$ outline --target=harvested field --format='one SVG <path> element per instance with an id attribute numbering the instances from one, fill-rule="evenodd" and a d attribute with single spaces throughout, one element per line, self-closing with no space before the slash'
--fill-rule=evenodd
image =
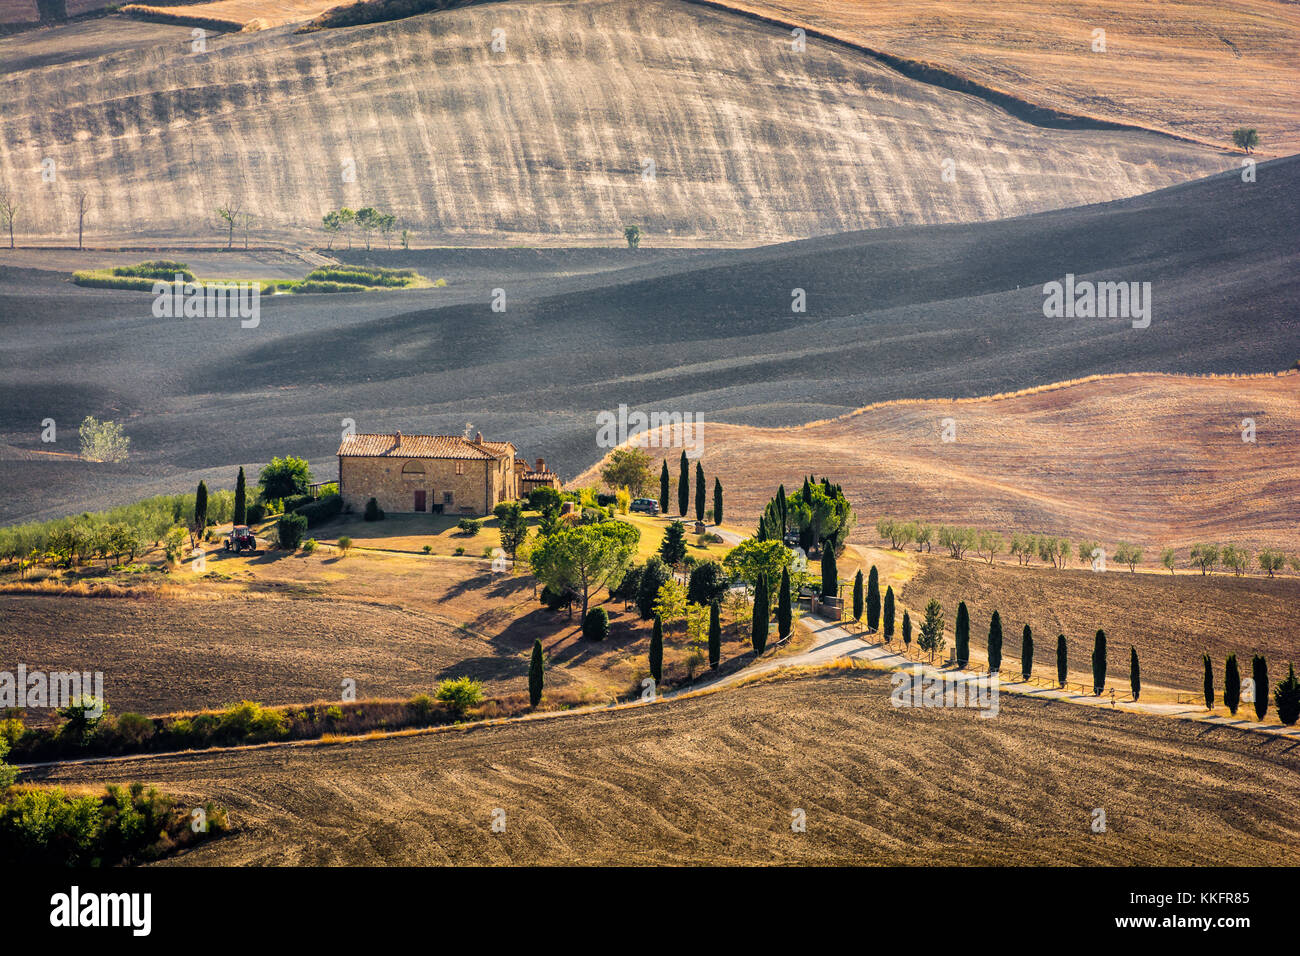
<path id="1" fill-rule="evenodd" d="M 214 2 L 187 3 L 177 5 L 133 3 L 126 4 L 122 9 L 123 14 L 149 20 L 201 26 L 211 25 L 217 28 L 237 31 L 243 29 L 266 29 L 309 20 L 331 7 L 339 5 L 339 0 L 214 0 Z"/>
<path id="2" fill-rule="evenodd" d="M 176 793 L 213 798 L 228 808 L 239 832 L 171 862 L 188 865 L 833 863 L 918 865 L 963 864 L 1295 865 L 1300 798 L 1293 784 L 1300 758 L 1289 740 L 1251 737 L 1237 731 L 1003 696 L 999 717 L 985 720 L 966 710 L 894 709 L 887 675 L 863 671 L 759 685 L 659 706 L 401 739 L 322 747 L 274 749 L 35 771 L 34 779 L 76 783 L 142 779 Z M 1089 827 L 1093 807 L 1107 810 L 1107 833 L 1093 834 Z M 807 833 L 791 833 L 791 810 L 807 812 Z M 506 832 L 489 829 L 494 808 L 507 811 Z"/>
<path id="3" fill-rule="evenodd" d="M 1300 554 L 1300 529 L 1295 522 L 1300 489 L 1300 374 L 1241 378 L 1195 378 L 1155 375 L 1114 376 L 1037 389 L 1007 397 L 884 403 L 832 421 L 780 430 L 709 423 L 706 434 L 705 468 L 722 479 L 732 520 L 755 520 L 777 486 L 797 487 L 810 469 L 843 485 L 861 518 L 853 540 L 879 543 L 874 521 L 880 516 L 973 526 L 989 530 L 1046 533 L 1100 541 L 1109 553 L 1121 540 L 1144 546 L 1147 566 L 1157 565 L 1161 547 L 1175 547 L 1179 569 L 1187 568 L 1189 546 L 1202 541 L 1238 542 L 1255 549 L 1273 547 Z M 1255 442 L 1242 441 L 1242 420 L 1255 420 Z M 943 420 L 955 422 L 956 441 L 942 441 Z M 595 480 L 595 467 L 574 481 Z"/>
<path id="4" fill-rule="evenodd" d="M 1087 673 L 1096 630 L 1105 629 L 1108 640 L 1108 669 L 1111 685 L 1127 696 L 1130 646 L 1137 648 L 1144 683 L 1199 693 L 1203 671 L 1201 654 L 1210 653 L 1220 694 L 1226 654 L 1236 653 L 1242 673 L 1249 676 L 1251 658 L 1258 653 L 1268 658 L 1273 683 L 1285 677 L 1288 662 L 1300 662 L 1300 635 L 1295 622 L 1300 601 L 1300 578 L 1237 577 L 1221 574 L 1203 577 L 1197 572 L 1134 574 L 1114 568 L 1103 574 L 1080 570 L 988 565 L 976 558 L 959 561 L 940 555 L 922 557 L 920 571 L 902 588 L 902 601 L 916 613 L 933 597 L 943 603 L 949 626 L 948 649 L 952 651 L 952 626 L 959 601 L 965 601 L 971 616 L 971 644 L 982 652 L 986 648 L 989 619 L 995 608 L 1002 618 L 1004 669 L 1019 673 L 1022 627 L 1028 622 L 1035 636 L 1035 674 L 1054 676 L 1056 635 L 1066 633 L 1071 670 Z"/>
<path id="5" fill-rule="evenodd" d="M 668 0 L 522 0 L 460 9 L 356 28 L 293 34 L 290 27 L 208 38 L 205 54 L 164 46 L 127 55 L 108 42 L 97 60 L 11 72 L 0 78 L 0 99 L 11 105 L 0 122 L 0 182 L 21 183 L 49 157 L 75 182 L 90 184 L 90 242 L 142 235 L 205 239 L 221 232 L 215 209 L 229 201 L 254 214 L 256 238 L 324 243 L 319 218 L 330 208 L 372 205 L 395 214 L 423 243 L 620 241 L 624 224 L 640 223 L 648 243 L 770 242 L 883 225 L 986 220 L 1134 195 L 1236 166 L 1230 154 L 1144 132 L 1050 130 L 1018 120 L 988 102 L 905 77 L 858 52 L 838 48 L 793 55 L 784 33 L 728 13 Z M 32 188 L 17 228 L 24 241 L 66 236 L 74 217 L 72 188 Z M 490 48 L 494 28 L 509 38 L 503 53 Z M 953 158 L 956 181 L 942 180 L 944 158 Z"/>
<path id="6" fill-rule="evenodd" d="M 1237 125 L 1257 126 L 1265 153 L 1279 156 L 1300 149 L 1300 119 L 1295 95 L 1300 86 L 1300 9 L 1284 0 L 999 0 L 896 0 L 887 4 L 846 0 L 708 0 L 715 5 L 771 17 L 941 69 L 1039 105 L 1081 115 L 1132 123 L 1226 145 Z M 1092 52 L 1093 30 L 1105 30 L 1106 52 Z"/>

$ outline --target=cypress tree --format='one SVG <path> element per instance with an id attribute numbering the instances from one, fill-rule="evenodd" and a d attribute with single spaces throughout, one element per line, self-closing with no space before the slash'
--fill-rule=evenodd
<path id="1" fill-rule="evenodd" d="M 661 616 L 655 613 L 649 652 L 649 663 L 651 676 L 657 685 L 662 679 L 663 641 Z"/>
<path id="2" fill-rule="evenodd" d="M 234 497 L 233 525 L 243 525 L 247 523 L 246 516 L 246 482 L 244 470 L 241 466 L 238 474 Z"/>
<path id="3" fill-rule="evenodd" d="M 1206 708 L 1212 710 L 1214 706 L 1214 692 L 1212 666 L 1210 657 L 1207 653 L 1203 655 L 1203 688 L 1205 704 Z"/>
<path id="4" fill-rule="evenodd" d="M 853 594 L 852 599 L 853 605 L 853 617 L 855 621 L 860 621 L 864 611 L 864 588 L 863 575 L 860 568 L 856 574 L 853 587 Z"/>
<path id="5" fill-rule="evenodd" d="M 891 641 L 895 631 L 895 604 L 892 586 L 887 586 L 883 608 L 883 619 L 884 635 L 887 641 Z"/>
<path id="6" fill-rule="evenodd" d="M 838 595 L 838 577 L 837 564 L 833 547 L 824 546 L 821 561 L 822 585 L 822 599 L 835 599 Z"/>
<path id="7" fill-rule="evenodd" d="M 1265 657 L 1261 655 L 1255 655 L 1252 660 L 1252 672 L 1255 688 L 1255 696 L 1254 707 L 1257 719 L 1262 721 L 1267 713 L 1269 690 L 1267 663 Z"/>
<path id="8" fill-rule="evenodd" d="M 1107 668 L 1107 655 L 1106 636 L 1104 630 L 1099 629 L 1096 633 L 1092 662 L 1094 696 L 1100 696 L 1105 687 Z"/>
<path id="9" fill-rule="evenodd" d="M 660 478 L 660 492 L 659 499 L 660 513 L 666 515 L 668 510 L 669 500 L 670 477 L 666 459 L 663 459 Z"/>
<path id="10" fill-rule="evenodd" d="M 688 461 L 685 451 L 683 450 L 680 457 L 679 472 L 678 500 L 679 516 L 686 517 L 690 500 L 690 473 Z"/>
<path id="11" fill-rule="evenodd" d="M 1224 691 L 1224 702 L 1231 714 L 1235 717 L 1240 701 L 1240 677 L 1238 665 L 1235 653 L 1230 653 L 1226 659 L 1225 668 Z"/>
<path id="12" fill-rule="evenodd" d="M 866 596 L 868 625 L 869 630 L 874 632 L 878 629 L 880 621 L 881 601 L 877 568 L 873 565 L 869 572 L 867 592 Z"/>
<path id="13" fill-rule="evenodd" d="M 1057 669 L 1058 683 L 1061 687 L 1065 686 L 1068 674 L 1067 645 L 1065 634 L 1058 634 L 1057 645 Z"/>
<path id="14" fill-rule="evenodd" d="M 1002 652 L 1003 636 L 999 611 L 995 610 L 992 615 L 990 625 L 988 640 L 988 650 L 989 672 L 996 675 L 1000 670 L 1002 659 Z"/>
<path id="15" fill-rule="evenodd" d="M 778 599 L 778 605 L 777 618 L 779 639 L 783 641 L 790 635 L 792 626 L 791 585 L 788 568 L 783 568 Z"/>
<path id="16" fill-rule="evenodd" d="M 205 482 L 200 481 L 196 490 L 195 505 L 195 524 L 200 536 L 207 525 L 208 497 L 208 491 Z"/>
<path id="17" fill-rule="evenodd" d="M 719 480 L 716 476 L 713 491 L 713 519 L 715 525 L 721 525 L 723 521 L 723 490 Z"/>
<path id="18" fill-rule="evenodd" d="M 542 644 L 540 640 L 535 640 L 530 663 L 528 679 L 530 705 L 536 707 L 541 700 L 544 683 L 544 664 Z"/>
<path id="19" fill-rule="evenodd" d="M 701 462 L 697 462 L 695 476 L 695 509 L 697 521 L 703 522 L 705 513 L 706 489 L 705 478 Z"/>
<path id="20" fill-rule="evenodd" d="M 710 605 L 710 619 L 708 637 L 708 651 L 710 668 L 716 671 L 720 662 L 721 638 L 720 615 L 719 603 L 715 602 Z"/>
<path id="21" fill-rule="evenodd" d="M 777 511 L 780 519 L 781 527 L 782 543 L 788 530 L 788 503 L 783 483 L 778 487 L 777 500 Z"/>
<path id="22" fill-rule="evenodd" d="M 769 631 L 770 605 L 766 575 L 760 574 L 756 585 L 752 621 L 752 645 L 756 656 L 762 654 L 766 648 Z"/>
<path id="23" fill-rule="evenodd" d="M 1023 627 L 1021 656 L 1022 662 L 1022 679 L 1027 682 L 1032 675 L 1034 648 L 1032 630 L 1028 623 Z"/>
<path id="24" fill-rule="evenodd" d="M 963 601 L 958 606 L 954 631 L 955 635 L 954 650 L 954 658 L 958 668 L 965 668 L 969 662 L 969 617 L 967 607 Z"/>
<path id="25" fill-rule="evenodd" d="M 1135 647 L 1131 646 L 1130 665 L 1130 681 L 1132 696 L 1135 702 L 1139 699 L 1141 690 L 1140 667 L 1138 656 Z"/>
<path id="26" fill-rule="evenodd" d="M 1300 681 L 1298 681 L 1292 664 L 1289 668 L 1288 678 L 1278 684 L 1274 690 L 1274 702 L 1276 706 L 1279 719 L 1283 724 L 1290 726 L 1294 725 L 1300 717 Z"/>
<path id="27" fill-rule="evenodd" d="M 912 634 L 912 626 L 909 614 L 905 609 L 903 617 L 902 632 L 905 649 L 910 646 Z"/>

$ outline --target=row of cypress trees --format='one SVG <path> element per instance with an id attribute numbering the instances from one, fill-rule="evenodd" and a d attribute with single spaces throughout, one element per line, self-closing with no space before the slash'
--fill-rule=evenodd
<path id="1" fill-rule="evenodd" d="M 678 486 L 677 491 L 679 516 L 683 517 L 687 516 L 691 493 L 690 467 L 684 449 L 680 456 Z M 706 513 L 706 485 L 702 462 L 697 462 L 695 469 L 695 483 L 694 506 L 696 520 L 703 521 Z M 668 511 L 670 487 L 670 477 L 666 458 L 661 466 L 659 500 L 660 512 L 666 515 Z M 719 479 L 715 477 L 712 494 L 713 502 L 713 522 L 719 526 L 723 522 L 723 490 Z"/>
<path id="2" fill-rule="evenodd" d="M 1272 697 L 1277 709 L 1279 718 L 1285 725 L 1294 725 L 1300 718 L 1300 683 L 1291 664 L 1287 679 L 1279 682 L 1273 689 Z M 1257 720 L 1263 720 L 1269 709 L 1269 681 L 1267 661 L 1263 655 L 1255 654 L 1252 659 L 1253 706 Z M 1236 715 L 1242 701 L 1242 681 L 1236 654 L 1230 652 L 1225 661 L 1222 701 L 1232 715 Z M 1203 681 L 1203 690 L 1206 709 L 1213 710 L 1215 705 L 1215 694 L 1213 666 L 1210 656 L 1207 652 L 1202 658 L 1204 674 Z"/>

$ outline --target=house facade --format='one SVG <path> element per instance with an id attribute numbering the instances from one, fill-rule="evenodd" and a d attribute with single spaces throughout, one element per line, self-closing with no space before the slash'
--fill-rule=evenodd
<path id="1" fill-rule="evenodd" d="M 528 467 L 511 442 L 486 442 L 480 433 L 473 439 L 458 436 L 393 434 L 355 434 L 345 438 L 338 449 L 339 469 L 339 491 L 347 508 L 361 512 L 371 496 L 385 512 L 488 515 L 499 502 L 525 497 L 530 489 L 544 485 L 559 488 L 559 477 L 545 468 L 544 460 L 538 458 L 536 470 Z"/>

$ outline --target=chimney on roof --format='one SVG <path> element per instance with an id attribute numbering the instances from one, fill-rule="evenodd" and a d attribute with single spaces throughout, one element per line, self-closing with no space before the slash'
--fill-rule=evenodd
<path id="1" fill-rule="evenodd" d="M 545 472 L 546 470 L 544 459 L 540 457 L 536 459 L 536 464 L 535 471 L 539 473 Z"/>
<path id="2" fill-rule="evenodd" d="M 477 433 L 476 440 L 477 444 L 482 444 L 484 440 L 481 431 Z"/>
<path id="3" fill-rule="evenodd" d="M 395 432 L 394 448 L 400 445 L 402 438 L 402 434 L 399 430 Z"/>

